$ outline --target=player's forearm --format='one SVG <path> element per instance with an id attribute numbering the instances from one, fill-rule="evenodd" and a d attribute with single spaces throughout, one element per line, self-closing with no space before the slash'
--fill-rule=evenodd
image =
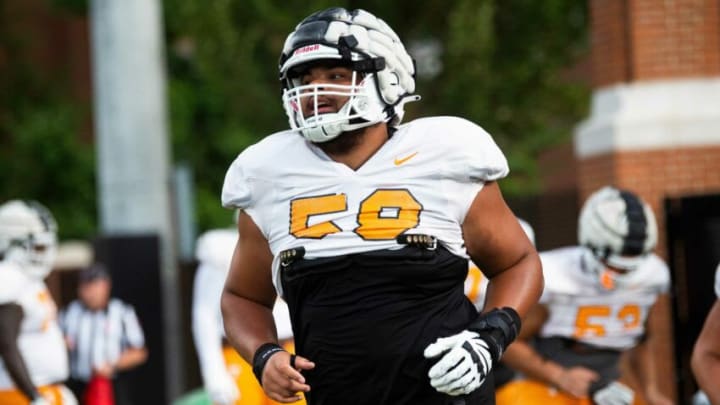
<path id="1" fill-rule="evenodd" d="M 656 352 L 651 348 L 655 344 L 654 339 L 649 338 L 636 347 L 631 358 L 631 365 L 640 379 L 641 385 L 645 393 L 646 397 L 653 397 L 653 394 L 659 392 L 658 378 L 657 369 L 654 360 L 655 356 L 652 354 Z"/>
<path id="2" fill-rule="evenodd" d="M 25 362 L 20 352 L 17 342 L 20 326 L 23 316 L 22 308 L 16 304 L 7 304 L 5 305 L 0 305 L 0 358 L 17 388 L 31 400 L 37 396 L 38 392 L 31 379 Z"/>
<path id="3" fill-rule="evenodd" d="M 226 336 L 231 344 L 248 363 L 252 363 L 255 352 L 262 344 L 270 342 L 277 342 L 276 330 L 271 308 L 233 293 L 226 289 L 222 294 L 221 305 Z"/>
<path id="4" fill-rule="evenodd" d="M 114 369 L 121 371 L 133 368 L 145 362 L 147 358 L 148 353 L 146 348 L 129 348 L 122 353 L 117 362 Z"/>
<path id="5" fill-rule="evenodd" d="M 718 384 L 718 376 L 720 376 L 720 353 L 709 350 L 696 350 L 692 358 L 692 368 L 699 386 L 707 395 L 713 405 L 720 404 L 720 384 Z"/>
<path id="6" fill-rule="evenodd" d="M 18 350 L 13 353 L 9 353 L 4 350 L 0 351 L 0 352 L 0 358 L 2 358 L 4 364 L 12 380 L 18 389 L 31 400 L 39 395 L 37 390 L 30 378 L 29 373 L 21 356 Z"/>
<path id="7" fill-rule="evenodd" d="M 513 307 L 523 319 L 530 309 L 537 304 L 543 289 L 544 282 L 541 265 L 538 254 L 533 250 L 524 255 L 517 263 L 505 270 L 492 277 L 488 286 L 485 308 L 489 310 L 493 308 Z"/>
<path id="8" fill-rule="evenodd" d="M 720 300 L 716 300 L 705 320 L 703 327 L 694 347 L 691 360 L 691 364 L 693 372 L 700 386 L 706 393 L 710 399 L 712 404 L 716 405 L 720 404 L 720 384 L 718 384 L 718 379 L 720 375 Z"/>

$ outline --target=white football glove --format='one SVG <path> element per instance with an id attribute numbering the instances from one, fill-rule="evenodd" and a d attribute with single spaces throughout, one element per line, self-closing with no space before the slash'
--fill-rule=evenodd
<path id="1" fill-rule="evenodd" d="M 592 398 L 595 405 L 629 405 L 633 402 L 634 396 L 633 390 L 625 385 L 617 381 L 613 381 L 613 382 L 594 392 Z"/>
<path id="2" fill-rule="evenodd" d="M 227 373 L 220 373 L 209 380 L 206 386 L 206 390 L 209 397 L 214 405 L 232 405 L 240 398 L 241 394 L 234 379 Z"/>
<path id="3" fill-rule="evenodd" d="M 438 339 L 424 349 L 424 357 L 429 359 L 442 356 L 429 371 L 428 375 L 432 386 L 439 392 L 454 396 L 468 394 L 480 387 L 492 368 L 492 359 L 488 344 L 475 332 L 464 330 L 458 334 Z"/>
<path id="4" fill-rule="evenodd" d="M 30 402 L 29 405 L 51 405 L 51 404 L 46 398 L 41 395 L 37 397 Z"/>

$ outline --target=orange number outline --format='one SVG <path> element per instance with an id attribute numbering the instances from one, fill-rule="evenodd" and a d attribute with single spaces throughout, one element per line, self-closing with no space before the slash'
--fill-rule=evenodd
<path id="1" fill-rule="evenodd" d="M 612 316 L 611 307 L 604 305 L 596 306 L 583 306 L 579 307 L 576 315 L 576 322 L 574 336 L 577 338 L 593 335 L 597 337 L 601 337 L 606 335 L 606 331 L 604 325 L 600 323 L 591 323 L 590 317 L 597 317 L 608 318 Z M 640 306 L 636 304 L 627 304 L 620 308 L 614 316 L 621 321 L 625 330 L 630 330 L 636 328 L 640 325 L 641 311 Z"/>
<path id="2" fill-rule="evenodd" d="M 360 202 L 358 213 L 356 219 L 358 226 L 352 231 L 365 240 L 392 240 L 407 230 L 418 226 L 423 207 L 408 189 L 377 189 Z M 321 239 L 327 235 L 343 231 L 334 221 L 325 221 L 312 225 L 308 225 L 312 216 L 343 212 L 348 210 L 346 194 L 330 194 L 298 198 L 290 201 L 290 214 L 289 233 L 297 238 Z M 380 217 L 388 209 L 397 209 L 397 214 L 392 217 Z"/>
<path id="3" fill-rule="evenodd" d="M 361 202 L 357 218 L 358 227 L 352 230 L 365 240 L 391 240 L 409 229 L 417 227 L 423 207 L 408 189 L 377 189 Z M 384 209 L 397 209 L 397 216 L 386 218 L 380 216 Z"/>
<path id="4" fill-rule="evenodd" d="M 470 289 L 466 295 L 471 302 L 475 303 L 478 298 L 480 294 L 481 286 L 482 281 L 484 276 L 478 267 L 474 265 L 470 267 L 466 280 L 470 282 Z"/>

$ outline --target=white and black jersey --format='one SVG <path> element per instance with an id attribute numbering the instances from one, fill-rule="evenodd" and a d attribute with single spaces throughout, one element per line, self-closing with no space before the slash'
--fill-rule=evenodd
<path id="1" fill-rule="evenodd" d="M 145 346 L 144 334 L 133 307 L 115 298 L 111 298 L 105 310 L 94 311 L 87 308 L 78 300 L 73 301 L 61 314 L 61 325 L 70 349 L 70 372 L 73 379 L 84 381 L 88 381 L 92 374 L 93 369 L 105 364 L 115 364 L 123 351 L 129 348 L 141 348 Z"/>
<path id="2" fill-rule="evenodd" d="M 473 123 L 456 117 L 436 117 L 416 120 L 399 127 L 390 139 L 356 171 L 336 161 L 294 131 L 279 132 L 246 149 L 228 169 L 222 194 L 223 206 L 244 209 L 265 236 L 274 256 L 272 281 L 289 306 L 297 353 L 314 361 L 318 367 L 304 373 L 313 391 L 305 395 L 310 405 L 347 403 L 432 405 L 454 403 L 460 399 L 441 394 L 431 387 L 427 375 L 432 362 L 423 357 L 423 349 L 440 336 L 449 336 L 466 328 L 478 312 L 462 291 L 469 264 L 461 227 L 472 202 L 485 183 L 503 178 L 509 171 L 506 159 L 489 134 Z M 432 235 L 438 239 L 437 250 L 405 246 L 397 237 L 417 234 Z M 491 381 L 462 400 L 467 404 L 488 404 L 494 395 Z M 302 248 L 303 259 L 281 266 L 283 251 Z"/>

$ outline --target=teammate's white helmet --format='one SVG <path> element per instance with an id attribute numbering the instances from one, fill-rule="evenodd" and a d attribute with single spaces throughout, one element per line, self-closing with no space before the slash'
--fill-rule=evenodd
<path id="1" fill-rule="evenodd" d="M 42 279 L 51 271 L 56 256 L 57 246 L 57 225 L 50 211 L 38 202 L 29 201 L 12 200 L 0 205 L 0 255 L 5 260 L 13 261 L 22 267 L 30 276 Z"/>
<path id="2" fill-rule="evenodd" d="M 585 260 L 587 270 L 599 273 L 603 285 L 609 288 L 621 281 L 624 275 L 613 272 L 605 272 L 606 266 L 630 272 L 636 268 L 657 245 L 657 227 L 655 217 L 650 206 L 633 193 L 608 186 L 593 193 L 584 204 L 580 214 L 578 229 L 579 243 L 588 248 Z"/>
<path id="3" fill-rule="evenodd" d="M 415 64 L 397 35 L 385 22 L 366 11 L 359 9 L 350 11 L 343 8 L 331 8 L 313 14 L 301 21 L 286 39 L 279 63 L 279 70 L 283 91 L 283 103 L 292 129 L 300 131 L 304 137 L 313 142 L 325 142 L 333 139 L 342 133 L 381 122 L 388 122 L 392 127 L 398 125 L 402 119 L 406 102 L 419 100 L 419 96 L 414 96 L 415 86 Z M 304 68 L 318 61 L 334 61 L 353 70 L 352 85 L 302 85 L 299 75 Z M 349 100 L 338 112 L 321 114 L 314 112 L 306 117 L 301 110 L 305 100 L 312 99 L 317 111 L 318 100 L 324 96 L 349 96 Z"/>

